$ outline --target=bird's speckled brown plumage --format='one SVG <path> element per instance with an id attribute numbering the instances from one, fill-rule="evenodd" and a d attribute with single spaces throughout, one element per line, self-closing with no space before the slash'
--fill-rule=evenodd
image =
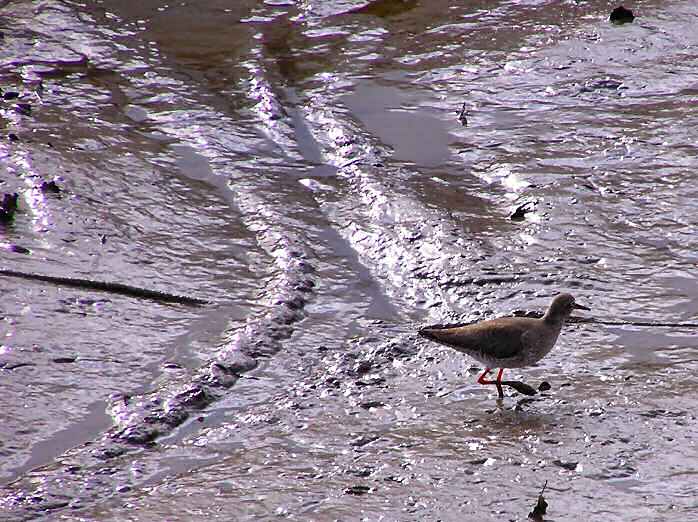
<path id="1" fill-rule="evenodd" d="M 541 319 L 517 317 L 507 317 L 484 321 L 470 325 L 450 327 L 428 327 L 419 331 L 420 335 L 426 338 L 448 346 L 468 355 L 485 365 L 487 370 L 481 379 L 492 368 L 519 368 L 533 365 L 549 353 L 555 344 L 565 321 L 574 309 L 590 310 L 576 303 L 572 295 L 564 293 L 555 297 L 545 315 Z M 501 372 L 499 378 L 501 383 Z"/>

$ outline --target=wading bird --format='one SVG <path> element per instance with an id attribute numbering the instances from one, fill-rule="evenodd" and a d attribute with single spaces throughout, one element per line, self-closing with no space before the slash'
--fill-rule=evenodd
<path id="1" fill-rule="evenodd" d="M 421 329 L 418 333 L 423 337 L 455 349 L 470 356 L 484 365 L 485 369 L 478 379 L 478 383 L 484 385 L 496 385 L 500 399 L 503 398 L 502 383 L 502 376 L 504 368 L 521 368 L 533 365 L 549 353 L 555 344 L 565 321 L 575 309 L 589 310 L 591 309 L 576 303 L 573 296 L 566 293 L 556 295 L 543 318 L 515 317 L 506 317 L 489 320 L 463 326 L 434 326 Z M 488 380 L 487 375 L 495 368 L 499 368 L 496 380 Z"/>

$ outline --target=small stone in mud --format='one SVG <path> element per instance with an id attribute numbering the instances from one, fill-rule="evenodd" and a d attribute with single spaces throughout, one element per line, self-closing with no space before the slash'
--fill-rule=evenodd
<path id="1" fill-rule="evenodd" d="M 357 477 L 364 478 L 368 477 L 372 474 L 374 473 L 375 469 L 367 466 L 363 468 L 351 470 L 350 471 L 351 474 Z"/>
<path id="2" fill-rule="evenodd" d="M 13 363 L 5 361 L 0 361 L 0 369 L 11 370 L 27 366 L 35 366 L 35 363 L 29 362 L 21 362 Z"/>
<path id="3" fill-rule="evenodd" d="M 555 460 L 554 459 L 553 464 L 567 470 L 572 471 L 576 470 L 578 465 L 578 462 L 574 461 L 567 461 L 567 462 L 559 460 Z"/>
<path id="4" fill-rule="evenodd" d="M 380 401 L 366 401 L 359 404 L 360 407 L 367 410 L 373 408 L 377 408 L 384 407 L 385 405 L 386 404 Z"/>
<path id="5" fill-rule="evenodd" d="M 122 447 L 116 446 L 114 447 L 109 447 L 94 453 L 93 454 L 94 457 L 101 460 L 107 460 L 118 457 L 126 453 L 126 449 Z"/>
<path id="6" fill-rule="evenodd" d="M 18 201 L 19 197 L 17 193 L 4 193 L 2 199 L 0 203 L 0 222 L 10 222 L 14 217 L 18 207 Z"/>
<path id="7" fill-rule="evenodd" d="M 517 207 L 514 212 L 510 216 L 511 221 L 523 221 L 526 214 L 533 211 L 535 207 L 536 203 L 531 201 L 529 201 Z"/>
<path id="8" fill-rule="evenodd" d="M 2 94 L 3 99 L 6 100 L 10 100 L 18 98 L 20 95 L 20 93 L 15 91 L 7 91 Z"/>
<path id="9" fill-rule="evenodd" d="M 355 439 L 350 442 L 350 446 L 357 447 L 361 447 L 366 445 L 379 439 L 379 436 L 373 435 L 361 435 Z"/>
<path id="10" fill-rule="evenodd" d="M 15 107 L 15 111 L 23 115 L 30 115 L 32 107 L 29 103 L 17 103 Z"/>
<path id="11" fill-rule="evenodd" d="M 51 511 L 56 510 L 67 506 L 71 503 L 69 501 L 61 500 L 54 500 L 52 501 L 48 501 L 44 503 L 37 507 L 42 511 L 47 513 Z"/>
<path id="12" fill-rule="evenodd" d="M 325 384 L 333 387 L 338 388 L 341 386 L 341 382 L 338 378 L 334 377 L 329 377 L 325 380 Z"/>
<path id="13" fill-rule="evenodd" d="M 41 192 L 46 193 L 60 194 L 62 192 L 61 189 L 55 181 L 54 179 L 50 181 L 42 181 L 40 188 Z"/>
<path id="14" fill-rule="evenodd" d="M 31 252 L 30 250 L 22 246 L 14 244 L 9 245 L 9 250 L 12 252 L 23 254 L 30 254 Z"/>
<path id="15" fill-rule="evenodd" d="M 9 141 L 14 142 L 20 141 L 19 140 L 19 138 L 17 134 L 13 133 L 8 133 L 7 137 Z"/>
<path id="16" fill-rule="evenodd" d="M 52 362 L 61 364 L 74 363 L 77 359 L 77 357 L 57 357 L 52 359 Z"/>
<path id="17" fill-rule="evenodd" d="M 609 18 L 610 22 L 619 25 L 633 22 L 635 17 L 632 11 L 628 9 L 621 5 L 612 11 Z"/>
<path id="18" fill-rule="evenodd" d="M 365 374 L 369 372 L 372 368 L 372 363 L 369 361 L 361 361 L 356 365 L 355 370 L 356 374 L 360 376 Z"/>
<path id="19" fill-rule="evenodd" d="M 545 381 L 541 382 L 538 388 L 539 391 L 542 392 L 547 391 L 551 389 L 551 386 L 549 382 Z"/>
<path id="20" fill-rule="evenodd" d="M 205 387 L 195 385 L 190 388 L 179 393 L 174 398 L 174 402 L 179 405 L 200 409 L 213 402 L 214 398 Z"/>
<path id="21" fill-rule="evenodd" d="M 373 386 L 385 383 L 385 378 L 377 376 L 378 377 L 372 377 L 355 381 L 356 386 Z"/>
<path id="22" fill-rule="evenodd" d="M 372 492 L 372 488 L 362 485 L 355 485 L 345 489 L 344 492 L 345 494 L 356 495 L 363 495 Z"/>

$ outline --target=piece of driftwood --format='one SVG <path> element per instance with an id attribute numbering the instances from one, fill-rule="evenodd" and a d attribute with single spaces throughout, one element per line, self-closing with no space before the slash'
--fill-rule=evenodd
<path id="1" fill-rule="evenodd" d="M 76 278 L 60 277 L 16 271 L 14 270 L 0 269 L 0 275 L 38 281 L 46 282 L 58 285 L 81 289 L 102 291 L 117 294 L 133 297 L 153 300 L 162 302 L 186 304 L 191 305 L 205 305 L 209 301 L 193 297 L 173 294 L 112 282 L 97 281 L 86 279 Z"/>

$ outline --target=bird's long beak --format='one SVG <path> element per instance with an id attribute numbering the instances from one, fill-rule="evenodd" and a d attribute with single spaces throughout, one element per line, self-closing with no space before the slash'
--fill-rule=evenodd
<path id="1" fill-rule="evenodd" d="M 588 307 L 581 305 L 577 303 L 574 303 L 573 306 L 574 309 L 578 309 L 590 311 L 591 309 Z"/>

